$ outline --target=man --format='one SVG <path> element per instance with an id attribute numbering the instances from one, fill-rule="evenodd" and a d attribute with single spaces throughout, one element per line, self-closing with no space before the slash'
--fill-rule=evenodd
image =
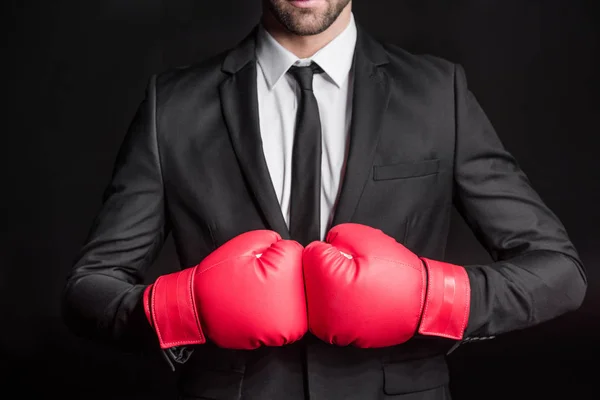
<path id="1" fill-rule="evenodd" d="M 241 399 L 450 399 L 446 354 L 459 344 L 535 325 L 580 307 L 586 288 L 584 268 L 560 221 L 540 199 L 512 156 L 503 147 L 486 116 L 468 89 L 462 67 L 434 57 L 415 55 L 372 39 L 353 19 L 350 0 L 265 0 L 263 18 L 255 30 L 237 47 L 207 61 L 154 76 L 119 153 L 102 208 L 65 288 L 65 319 L 77 333 L 148 351 L 164 351 L 173 367 L 181 370 L 180 398 Z M 443 261 L 452 205 L 456 206 L 495 261 L 488 265 L 456 266 Z M 145 275 L 169 232 L 173 234 L 182 269 L 146 285 Z"/>

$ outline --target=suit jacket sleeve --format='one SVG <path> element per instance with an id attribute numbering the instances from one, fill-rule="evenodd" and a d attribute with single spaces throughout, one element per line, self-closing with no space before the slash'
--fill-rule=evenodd
<path id="1" fill-rule="evenodd" d="M 145 286 L 143 282 L 145 272 L 155 259 L 164 242 L 168 230 L 165 212 L 163 189 L 155 120 L 155 77 L 151 77 L 145 98 L 141 103 L 119 150 L 113 169 L 111 179 L 104 192 L 102 206 L 94 221 L 88 237 L 68 278 L 63 294 L 62 302 L 64 319 L 71 330 L 80 335 L 116 344 L 124 344 L 127 349 L 134 350 L 136 345 L 144 346 L 150 343 L 157 343 L 154 333 L 145 318 L 141 300 Z"/>
<path id="2" fill-rule="evenodd" d="M 503 146 L 486 116 L 467 86 L 464 70 L 456 65 L 455 74 L 456 130 L 454 179 L 455 183 L 454 202 L 457 209 L 495 262 L 488 265 L 471 265 L 466 267 L 471 286 L 471 311 L 465 337 L 487 337 L 536 325 L 579 307 L 583 300 L 587 285 L 584 269 L 576 251 L 559 219 L 542 201 L 513 157 Z"/>

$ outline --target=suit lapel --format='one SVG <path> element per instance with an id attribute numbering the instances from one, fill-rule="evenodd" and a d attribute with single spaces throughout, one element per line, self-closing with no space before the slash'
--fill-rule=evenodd
<path id="1" fill-rule="evenodd" d="M 270 176 L 264 155 L 260 131 L 256 79 L 255 42 L 256 28 L 242 43 L 228 54 L 223 64 L 223 70 L 231 74 L 220 86 L 220 93 L 224 116 L 236 155 L 247 182 L 268 227 L 277 232 L 285 239 L 289 239 L 289 232 L 281 211 Z"/>
<path id="2" fill-rule="evenodd" d="M 290 239 L 290 234 L 282 214 L 270 176 L 263 151 L 260 132 L 256 78 L 255 40 L 256 27 L 241 43 L 226 56 L 222 69 L 231 75 L 220 85 L 220 93 L 224 116 L 238 161 L 267 226 L 286 239 Z M 381 123 L 385 115 L 389 98 L 389 84 L 385 75 L 377 67 L 388 62 L 386 51 L 359 26 L 355 55 L 353 62 L 354 77 L 353 96 L 353 113 L 350 132 L 347 162 L 332 226 L 350 221 L 357 206 L 364 187 L 371 174 L 374 156 L 380 133 Z"/>
<path id="3" fill-rule="evenodd" d="M 336 209 L 331 226 L 350 221 L 356 208 L 364 187 L 371 173 L 375 151 L 380 133 L 381 122 L 385 115 L 389 98 L 389 85 L 384 74 L 378 70 L 378 66 L 387 63 L 387 55 L 381 45 L 366 34 L 362 28 L 358 26 L 358 34 L 354 62 L 353 114 L 350 129 L 349 146 L 346 166 Z"/>

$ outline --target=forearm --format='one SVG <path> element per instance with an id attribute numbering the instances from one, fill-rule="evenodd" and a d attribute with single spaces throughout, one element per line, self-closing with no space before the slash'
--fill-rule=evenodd
<path id="1" fill-rule="evenodd" d="M 466 266 L 471 288 L 470 315 L 466 333 L 466 337 L 486 337 L 529 327 L 559 316 L 581 306 L 587 287 L 585 271 L 577 252 L 558 216 L 547 206 L 513 156 L 504 146 L 474 95 L 468 90 L 463 68 L 457 67 L 455 77 L 456 98 L 455 189 L 454 203 L 480 243 L 484 246 L 495 262 L 488 265 Z"/>
<path id="2" fill-rule="evenodd" d="M 131 351 L 147 348 L 152 345 L 156 346 L 156 339 L 154 333 L 145 318 L 141 296 L 146 285 L 133 284 L 111 276 L 97 273 L 79 276 L 75 274 L 69 280 L 63 293 L 62 305 L 64 321 L 71 330 L 80 336 L 113 344 Z"/>
<path id="3" fill-rule="evenodd" d="M 62 300 L 63 317 L 66 323 L 74 332 L 82 336 L 118 344 L 125 344 L 130 349 L 137 345 L 144 346 L 145 338 L 149 328 L 140 304 L 144 287 L 143 283 L 146 272 L 157 256 L 170 230 L 170 225 L 165 212 L 164 190 L 155 118 L 156 91 L 154 76 L 149 82 L 145 98 L 140 104 L 117 155 L 110 180 L 104 191 L 101 208 L 95 218 L 85 243 L 65 284 Z"/>
<path id="4" fill-rule="evenodd" d="M 538 250 L 525 253 L 508 260 L 498 261 L 488 265 L 474 265 L 466 267 L 471 286 L 471 296 L 470 315 L 465 337 L 487 337 L 533 326 L 574 310 L 580 306 L 585 295 L 587 284 L 580 261 L 561 252 L 546 250 Z"/>

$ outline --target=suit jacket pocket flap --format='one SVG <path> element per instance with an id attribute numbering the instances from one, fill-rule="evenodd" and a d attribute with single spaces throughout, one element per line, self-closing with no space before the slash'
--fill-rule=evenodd
<path id="1" fill-rule="evenodd" d="M 402 163 L 387 165 L 374 166 L 373 180 L 382 180 L 397 179 L 430 175 L 438 172 L 439 166 L 439 159 L 433 159 L 412 163 Z"/>
<path id="2" fill-rule="evenodd" d="M 384 364 L 384 392 L 389 395 L 405 394 L 433 389 L 437 387 L 445 385 L 449 383 L 449 372 L 447 364 L 443 356 L 430 358 L 389 364 Z"/>

